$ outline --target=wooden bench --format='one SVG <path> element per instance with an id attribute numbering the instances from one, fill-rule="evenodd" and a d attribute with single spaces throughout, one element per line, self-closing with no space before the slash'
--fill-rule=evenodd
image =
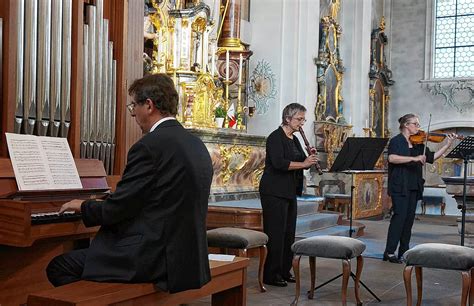
<path id="1" fill-rule="evenodd" d="M 249 259 L 237 257 L 232 262 L 210 261 L 211 273 L 212 280 L 200 289 L 189 290 L 172 294 L 162 291 L 150 283 L 142 284 L 108 283 L 103 283 L 87 281 L 80 281 L 63 286 L 35 293 L 29 295 L 27 305 L 30 306 L 77 306 L 82 305 L 93 306 L 104 305 L 138 305 L 142 306 L 151 305 L 177 305 L 187 303 L 212 294 L 212 305 L 246 306 L 246 276 Z"/>

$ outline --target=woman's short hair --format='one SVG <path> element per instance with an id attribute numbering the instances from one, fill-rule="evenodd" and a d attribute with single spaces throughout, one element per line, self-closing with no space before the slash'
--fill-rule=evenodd
<path id="1" fill-rule="evenodd" d="M 289 104 L 283 109 L 282 114 L 282 125 L 286 125 L 289 123 L 285 120 L 288 118 L 291 118 L 295 116 L 297 113 L 302 112 L 306 112 L 306 108 L 302 105 L 298 103 L 292 103 L 290 104 Z"/>
<path id="2" fill-rule="evenodd" d="M 398 119 L 399 125 L 399 130 L 401 131 L 409 121 L 410 120 L 414 118 L 419 118 L 416 114 L 410 113 L 404 115 Z"/>
<path id="3" fill-rule="evenodd" d="M 178 110 L 178 103 L 179 97 L 175 88 L 175 84 L 169 76 L 165 74 L 151 74 L 143 77 L 143 78 L 135 80 L 131 85 L 128 90 L 129 95 L 134 97 L 136 104 L 144 104 L 147 99 L 153 101 L 155 107 L 163 114 L 176 115 Z"/>

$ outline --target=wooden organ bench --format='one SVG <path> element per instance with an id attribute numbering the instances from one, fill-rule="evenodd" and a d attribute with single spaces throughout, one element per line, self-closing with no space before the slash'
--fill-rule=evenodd
<path id="1" fill-rule="evenodd" d="M 212 306 L 246 306 L 246 272 L 249 262 L 247 258 L 236 257 L 232 262 L 210 261 L 211 275 L 211 281 L 202 288 L 184 291 L 173 294 L 159 290 L 152 284 L 98 283 L 100 282 L 81 281 L 32 294 L 28 298 L 27 306 L 56 306 L 117 305 L 138 305 L 142 306 L 153 305 L 180 305 L 212 294 Z"/>

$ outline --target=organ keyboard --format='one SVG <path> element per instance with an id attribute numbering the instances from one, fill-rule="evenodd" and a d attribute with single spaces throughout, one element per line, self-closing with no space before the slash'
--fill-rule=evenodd
<path id="1" fill-rule="evenodd" d="M 74 190 L 46 190 L 24 191 L 18 190 L 12 166 L 10 160 L 6 158 L 0 158 L 0 305 L 18 305 L 26 302 L 27 295 L 36 291 L 52 288 L 45 276 L 46 265 L 53 257 L 73 249 L 77 240 L 92 237 L 100 227 L 84 227 L 80 214 L 68 212 L 62 215 L 57 214 L 62 204 L 73 199 L 101 199 L 106 197 L 109 193 L 105 170 L 101 161 L 77 159 L 76 164 L 83 188 Z"/>
<path id="2" fill-rule="evenodd" d="M 31 224 L 33 225 L 42 224 L 57 223 L 74 221 L 82 219 L 81 218 L 81 214 L 79 213 L 74 212 L 70 211 L 67 211 L 60 215 L 58 212 L 51 212 L 35 213 L 31 214 Z"/>

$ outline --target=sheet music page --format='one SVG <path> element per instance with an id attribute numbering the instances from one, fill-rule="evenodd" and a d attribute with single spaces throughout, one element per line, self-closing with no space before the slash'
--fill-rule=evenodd
<path id="1" fill-rule="evenodd" d="M 80 179 L 73 157 L 66 139 L 62 138 L 6 133 L 7 143 L 11 160 L 19 190 L 26 191 L 26 190 L 63 189 L 81 189 L 82 185 Z"/>

